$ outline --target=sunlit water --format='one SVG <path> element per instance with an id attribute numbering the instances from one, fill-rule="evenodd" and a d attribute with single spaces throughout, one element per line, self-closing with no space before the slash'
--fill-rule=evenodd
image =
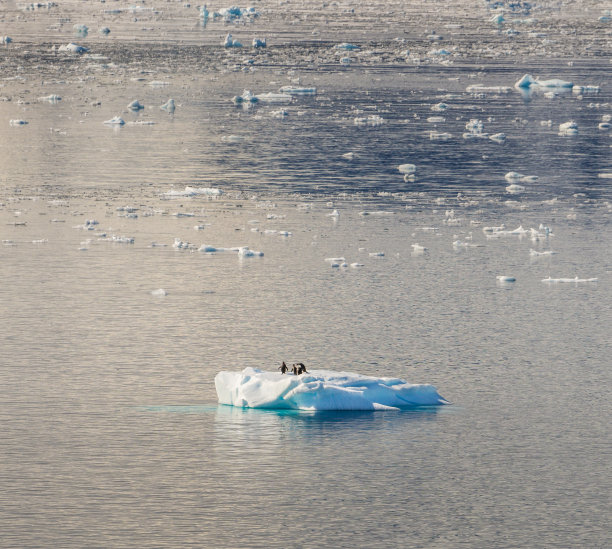
<path id="1" fill-rule="evenodd" d="M 253 51 L 228 52 L 216 46 L 229 29 L 218 22 L 199 27 L 196 8 L 164 3 L 165 14 L 140 23 L 126 13 L 113 16 L 73 3 L 35 12 L 6 9 L 0 34 L 12 34 L 16 42 L 3 49 L 0 112 L 0 436 L 0 546 L 17 547 L 609 547 L 609 359 L 612 252 L 610 131 L 599 127 L 610 109 L 610 69 L 599 3 L 590 2 L 582 14 L 544 4 L 534 29 L 547 32 L 551 43 L 520 36 L 513 40 L 487 30 L 479 56 L 467 31 L 491 17 L 482 3 L 476 11 L 458 10 L 464 29 L 454 27 L 452 13 L 413 10 L 383 22 L 374 5 L 356 16 L 339 8 L 324 17 L 313 4 L 294 12 L 267 5 L 259 22 L 236 28 L 238 36 L 277 31 L 277 43 L 298 46 L 258 53 L 252 71 L 242 70 Z M 217 371 L 250 366 L 273 370 L 283 361 L 433 384 L 452 405 L 395 412 L 325 413 L 249 410 L 218 406 L 213 380 Z M 601 87 L 598 94 L 523 95 L 511 86 L 526 72 Z M 247 88 L 259 94 L 297 80 L 318 92 L 283 105 L 235 106 L 230 99 Z M 105 59 L 50 54 L 50 47 L 73 40 L 72 25 L 84 21 L 94 29 L 83 43 Z M 366 29 L 379 41 L 350 66 L 341 66 L 332 45 L 343 40 L 368 40 Z M 427 35 L 435 28 L 459 48 L 450 64 L 427 61 Z M 481 119 L 488 134 L 506 133 L 506 143 L 462 138 L 469 119 Z M 481 229 L 504 224 L 506 229 L 550 227 L 551 236 L 489 236 Z M 265 256 L 240 259 L 233 251 L 211 255 L 196 251 L 203 243 L 218 247 L 248 246 Z M 221 188 L 223 195 L 169 198 L 166 192 L 188 186 Z M 510 195 L 504 175 L 512 170 L 539 178 Z M 471 84 L 511 87 L 504 93 L 467 93 Z M 95 35 L 94 15 L 117 32 L 106 40 Z M 578 136 L 559 137 L 558 125 L 573 119 L 579 126 Z M 396 167 L 407 162 L 417 165 L 415 180 L 405 181 Z M 385 119 L 380 126 L 358 126 L 353 120 L 375 114 Z M 544 283 L 547 278 L 598 278 L 596 282 Z M 173 116 L 157 108 L 171 96 L 178 106 Z M 416 49 L 423 63 L 397 57 L 406 48 Z M 117 130 L 102 123 L 118 114 L 128 123 Z M 125 109 L 136 98 L 146 106 L 138 115 Z M 326 257 L 362 265 L 333 268 Z M 447 141 L 429 139 L 431 131 L 452 134 Z M 38 100 L 52 93 L 63 97 L 56 104 Z M 133 244 L 107 241 L 111 236 L 134 238 Z M 442 113 L 431 109 L 442 101 L 450 107 Z M 175 237 L 191 246 L 174 250 Z M 281 120 L 271 114 L 281 108 L 289 114 Z"/>

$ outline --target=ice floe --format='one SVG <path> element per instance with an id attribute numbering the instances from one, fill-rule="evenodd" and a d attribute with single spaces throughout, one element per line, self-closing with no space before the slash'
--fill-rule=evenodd
<path id="1" fill-rule="evenodd" d="M 549 276 L 548 278 L 542 279 L 542 282 L 547 283 L 584 283 L 597 282 L 599 278 L 580 278 L 576 276 L 575 278 L 552 278 Z"/>
<path id="2" fill-rule="evenodd" d="M 113 117 L 113 118 L 103 122 L 103 123 L 107 125 L 118 126 L 122 126 L 126 123 L 125 122 L 120 116 Z"/>
<path id="3" fill-rule="evenodd" d="M 198 251 L 203 253 L 210 254 L 222 253 L 226 252 L 237 253 L 241 257 L 263 257 L 264 253 L 260 251 L 255 251 L 246 246 L 225 248 L 226 247 L 216 247 L 211 245 L 203 244 L 198 249 Z"/>
<path id="4" fill-rule="evenodd" d="M 221 371 L 214 377 L 219 403 L 238 407 L 276 409 L 317 410 L 392 410 L 417 406 L 430 406 L 449 404 L 432 385 L 412 384 L 397 378 L 375 377 L 353 373 L 324 370 L 316 370 L 300 375 L 283 375 L 277 372 L 268 372 L 254 368 L 246 368 L 240 372 Z"/>
<path id="5" fill-rule="evenodd" d="M 74 43 L 70 43 L 66 45 L 61 45 L 58 49 L 59 52 L 67 52 L 77 54 L 81 54 L 85 53 L 89 51 L 88 48 L 78 45 Z"/>
<path id="6" fill-rule="evenodd" d="M 227 48 L 239 48 L 243 47 L 242 43 L 241 43 L 237 40 L 233 39 L 232 34 L 228 33 L 225 38 L 224 43 L 223 41 L 223 46 Z"/>
<path id="7" fill-rule="evenodd" d="M 578 135 L 578 125 L 573 121 L 569 121 L 559 125 L 559 136 L 573 136 Z"/>
<path id="8" fill-rule="evenodd" d="M 144 109 L 144 107 L 138 100 L 134 100 L 127 105 L 127 108 L 132 111 L 138 111 Z"/>
<path id="9" fill-rule="evenodd" d="M 166 198 L 172 198 L 191 197 L 198 196 L 217 197 L 223 194 L 222 190 L 218 188 L 198 187 L 187 186 L 182 190 L 177 190 L 173 189 L 169 191 L 162 193 L 162 196 Z"/>
<path id="10" fill-rule="evenodd" d="M 416 173 L 416 165 L 407 163 L 409 164 L 403 164 L 398 166 L 398 171 L 403 174 L 408 174 L 408 175 Z"/>
<path id="11" fill-rule="evenodd" d="M 515 87 L 521 89 L 528 89 L 533 87 L 546 88 L 573 88 L 574 83 L 558 79 L 540 80 L 535 78 L 529 74 L 526 74 L 515 83 Z"/>

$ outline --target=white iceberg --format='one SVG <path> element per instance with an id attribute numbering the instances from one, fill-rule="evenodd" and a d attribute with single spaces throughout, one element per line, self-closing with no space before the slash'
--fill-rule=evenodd
<path id="1" fill-rule="evenodd" d="M 283 375 L 278 372 L 268 372 L 253 368 L 246 368 L 240 372 L 221 371 L 214 377 L 219 403 L 234 406 L 248 408 L 315 410 L 396 410 L 407 407 L 449 404 L 432 385 L 412 384 L 397 378 L 381 378 L 345 372 L 319 370 L 297 376 L 293 375 Z"/>
<path id="2" fill-rule="evenodd" d="M 121 117 L 117 116 L 116 116 L 111 119 L 103 122 L 104 124 L 114 126 L 121 126 L 125 124 L 125 122 Z"/>
<path id="3" fill-rule="evenodd" d="M 566 81 L 560 79 L 540 80 L 537 79 L 528 74 L 526 74 L 514 84 L 517 89 L 528 89 L 533 87 L 548 88 L 573 88 L 574 84 L 572 82 Z"/>
<path id="4" fill-rule="evenodd" d="M 80 54 L 87 53 L 88 49 L 82 46 L 78 45 L 74 43 L 70 43 L 66 45 L 61 45 L 58 49 L 58 51 L 63 52 L 67 52 L 71 53 Z"/>

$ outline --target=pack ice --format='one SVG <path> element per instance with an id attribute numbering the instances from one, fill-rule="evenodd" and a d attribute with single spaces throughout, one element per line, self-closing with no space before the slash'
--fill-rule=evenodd
<path id="1" fill-rule="evenodd" d="M 215 384 L 220 404 L 249 408 L 315 410 L 395 410 L 406 407 L 440 405 L 449 403 L 438 394 L 434 385 L 412 384 L 397 378 L 381 378 L 362 375 L 354 373 L 319 370 L 300 375 L 282 375 L 278 372 L 271 372 L 249 367 L 239 372 L 221 371 L 215 377 Z"/>

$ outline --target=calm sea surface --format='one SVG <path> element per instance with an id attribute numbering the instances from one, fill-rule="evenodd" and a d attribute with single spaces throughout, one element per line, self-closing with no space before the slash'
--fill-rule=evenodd
<path id="1" fill-rule="evenodd" d="M 258 19 L 229 23 L 211 17 L 204 27 L 195 6 L 178 3 L 143 4 L 59 2 L 52 7 L 0 4 L 0 33 L 14 39 L 0 51 L 0 547 L 204 547 L 208 548 L 423 547 L 610 547 L 610 349 L 612 317 L 612 195 L 610 30 L 600 1 L 547 3 L 505 14 L 508 22 L 497 29 L 487 2 L 450 4 L 374 3 L 370 5 L 257 2 Z M 284 360 L 316 369 L 340 370 L 434 384 L 451 405 L 394 412 L 292 412 L 218 407 L 213 378 L 219 370 L 274 369 Z M 288 103 L 233 104 L 234 95 L 275 92 L 285 85 L 318 88 L 315 95 L 296 96 Z M 524 74 L 599 87 L 598 93 L 556 89 L 522 93 L 512 86 Z M 265 256 L 240 258 L 234 252 L 201 253 L 201 244 L 224 248 L 247 245 Z M 51 50 L 72 40 L 90 49 L 81 56 Z M 229 31 L 247 47 L 226 49 L 219 45 Z M 576 121 L 578 135 L 559 136 L 559 124 Z M 471 119 L 483 122 L 482 134 L 463 136 Z M 268 37 L 268 49 L 256 51 L 249 46 L 254 36 Z M 415 178 L 404 178 L 397 166 L 415 164 Z M 222 194 L 193 194 L 185 187 L 221 189 Z M 89 25 L 88 37 L 75 37 L 74 24 Z M 159 109 L 171 96 L 177 105 L 173 115 Z M 349 39 L 362 48 L 351 51 L 334 47 Z M 125 119 L 123 128 L 103 124 L 116 115 Z M 137 98 L 146 108 L 132 113 L 126 105 Z M 349 266 L 335 268 L 325 259 L 342 257 Z M 536 178 L 506 181 L 511 171 Z M 481 135 L 506 134 L 504 144 Z M 503 226 L 514 235 L 482 229 Z"/>

